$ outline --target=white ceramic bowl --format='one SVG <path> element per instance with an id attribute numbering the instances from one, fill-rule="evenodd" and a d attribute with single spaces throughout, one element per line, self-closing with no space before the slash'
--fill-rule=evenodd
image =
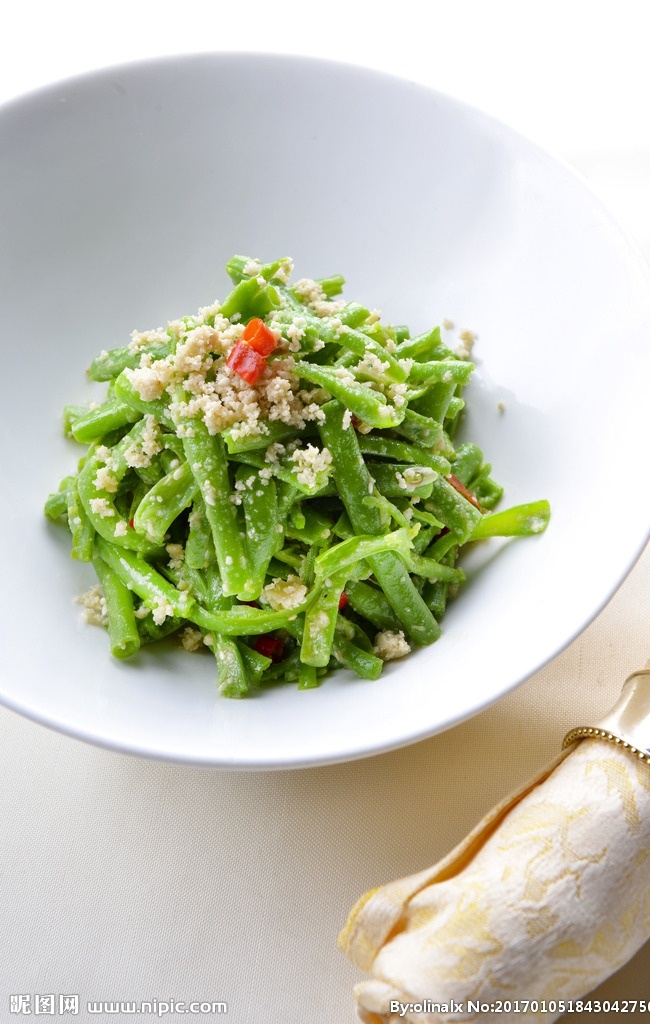
<path id="1" fill-rule="evenodd" d="M 650 288 L 647 268 L 629 240 L 575 175 L 525 140 L 484 115 L 417 85 L 351 66 L 296 58 L 217 54 L 169 59 L 101 71 L 30 95 L 0 110 L 1 289 L 3 385 L 3 642 L 0 657 L 0 697 L 6 705 L 42 723 L 93 742 L 155 758 L 230 768 L 297 767 L 354 758 L 412 742 L 467 718 L 506 693 L 559 652 L 596 614 L 624 578 L 646 541 L 649 522 L 647 383 L 650 364 Z M 346 295 L 382 310 L 387 320 L 421 330 L 447 317 L 479 334 L 465 432 L 482 446 L 511 503 L 546 497 L 552 502 L 553 520 L 545 536 L 485 548 L 464 592 L 445 617 L 440 642 L 388 667 L 379 682 L 363 682 L 340 672 L 313 692 L 283 686 L 238 703 L 217 697 L 211 658 L 147 649 L 129 664 L 112 660 L 104 631 L 83 625 L 73 599 L 93 581 L 90 569 L 70 560 L 68 536 L 42 518 L 43 498 L 74 465 L 75 449 L 60 436 L 61 406 L 93 397 L 84 369 L 99 350 L 127 342 L 132 328 L 148 328 L 196 309 L 227 293 L 224 263 L 236 251 L 267 259 L 291 254 L 299 276 L 346 275 Z"/>

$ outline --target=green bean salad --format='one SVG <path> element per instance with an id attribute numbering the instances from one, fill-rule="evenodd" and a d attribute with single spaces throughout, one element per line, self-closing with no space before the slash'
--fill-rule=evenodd
<path id="1" fill-rule="evenodd" d="M 494 512 L 503 492 L 475 442 L 454 443 L 473 366 L 466 351 L 454 352 L 442 341 L 439 327 L 412 337 L 406 327 L 386 324 L 378 312 L 342 298 L 343 277 L 291 280 L 294 265 L 288 257 L 269 263 L 235 255 L 226 266 L 234 287 L 223 301 L 152 331 L 134 331 L 128 345 L 100 353 L 88 369 L 91 380 L 108 383 L 105 402 L 65 408 L 65 434 L 86 448 L 76 473 L 65 477 L 44 505 L 47 518 L 66 523 L 72 538 L 72 558 L 92 563 L 99 582 L 84 596 L 87 620 L 105 625 L 114 657 L 131 658 L 144 645 L 176 633 L 186 651 L 209 648 L 216 660 L 219 693 L 242 698 L 252 690 L 286 680 L 303 689 L 316 687 L 327 672 L 343 666 L 363 679 L 377 679 L 385 662 L 437 641 L 446 604 L 466 578 L 458 559 L 466 545 L 495 536 L 524 536 L 544 532 L 551 512 L 545 500 Z"/>

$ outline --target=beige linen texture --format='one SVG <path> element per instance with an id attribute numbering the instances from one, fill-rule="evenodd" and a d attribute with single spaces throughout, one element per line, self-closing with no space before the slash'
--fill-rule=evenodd
<path id="1" fill-rule="evenodd" d="M 358 1017 L 365 1024 L 465 1022 L 555 1022 L 562 1012 L 467 1013 L 467 1000 L 491 1003 L 500 1000 L 567 1000 L 585 995 L 627 961 L 650 935 L 650 767 L 625 750 L 598 739 L 588 739 L 569 749 L 524 788 L 493 809 L 456 849 L 432 868 L 368 892 L 353 909 L 338 942 L 348 958 L 373 976 L 355 987 Z M 426 999 L 443 1006 L 426 1008 L 437 1012 L 391 1011 L 391 1000 L 416 1003 Z M 464 1004 L 462 1013 L 444 1011 L 453 1002 Z"/>

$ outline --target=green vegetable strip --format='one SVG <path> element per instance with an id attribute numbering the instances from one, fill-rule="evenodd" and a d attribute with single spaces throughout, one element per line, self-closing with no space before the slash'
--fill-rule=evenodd
<path id="1" fill-rule="evenodd" d="M 378 358 L 382 365 L 383 373 L 387 380 L 399 383 L 406 381 L 408 373 L 406 369 L 377 341 L 365 334 L 344 325 L 338 333 L 337 340 L 342 346 L 348 349 L 361 359 L 366 355 L 370 354 Z"/>
<path id="2" fill-rule="evenodd" d="M 460 414 L 465 406 L 465 400 L 456 395 L 452 395 L 449 401 L 445 417 L 445 423 L 447 431 L 453 436 Z"/>
<path id="3" fill-rule="evenodd" d="M 257 686 L 260 682 L 264 673 L 272 665 L 272 660 L 256 651 L 241 641 L 235 641 L 246 673 L 247 678 L 250 684 Z"/>
<path id="4" fill-rule="evenodd" d="M 343 541 L 331 547 L 316 558 L 315 565 L 316 577 L 323 579 L 330 576 L 339 574 L 350 568 L 356 563 L 387 552 L 395 552 L 404 561 L 409 561 L 412 546 L 409 531 L 405 529 L 400 529 L 391 533 L 376 537 L 370 536 L 357 536 L 351 539 Z"/>
<path id="5" fill-rule="evenodd" d="M 409 374 L 409 382 L 417 383 L 422 382 L 434 384 L 441 383 L 467 384 L 474 369 L 473 363 L 455 359 L 419 363 L 414 363 Z"/>
<path id="6" fill-rule="evenodd" d="M 455 476 L 467 487 L 471 490 L 473 481 L 481 469 L 483 462 L 483 454 L 480 448 L 476 444 L 469 442 L 458 446 L 452 465 L 452 470 Z"/>
<path id="7" fill-rule="evenodd" d="M 372 642 L 367 634 L 358 623 L 352 621 L 341 615 L 337 621 L 337 627 L 336 631 L 338 635 L 352 641 L 355 645 L 368 653 L 374 654 L 374 647 Z"/>
<path id="8" fill-rule="evenodd" d="M 323 278 L 316 279 L 321 286 L 327 298 L 331 298 L 341 294 L 345 283 L 345 279 L 340 273 Z"/>
<path id="9" fill-rule="evenodd" d="M 328 543 L 332 535 L 332 525 L 331 521 L 305 504 L 300 510 L 302 524 L 293 526 L 295 506 L 290 513 L 292 525 L 286 526 L 284 532 L 286 537 L 299 540 L 311 547 L 315 545 L 321 547 Z"/>
<path id="10" fill-rule="evenodd" d="M 150 485 L 146 484 L 138 474 L 138 479 L 134 480 L 132 489 L 130 493 L 130 501 L 128 507 L 124 511 L 124 518 L 128 524 L 130 524 L 140 503 L 147 492 Z M 122 484 L 120 497 L 127 497 L 128 493 Z"/>
<path id="11" fill-rule="evenodd" d="M 493 510 L 503 495 L 503 488 L 490 477 L 491 467 L 485 464 L 478 475 L 471 481 L 471 489 L 474 493 L 477 499 L 485 510 Z"/>
<path id="12" fill-rule="evenodd" d="M 285 441 L 300 435 L 296 427 L 287 425 L 278 421 L 262 423 L 264 431 L 257 434 L 247 434 L 243 436 L 239 436 L 234 428 L 227 428 L 222 431 L 222 436 L 226 444 L 229 455 L 262 448 L 266 449 L 272 443 Z"/>
<path id="13" fill-rule="evenodd" d="M 378 535 L 383 532 L 380 514 L 377 509 L 364 504 L 364 497 L 371 492 L 373 484 L 364 462 L 356 434 L 342 427 L 344 408 L 337 402 L 331 402 L 323 406 L 324 422 L 319 428 L 323 442 L 329 448 L 334 460 L 334 475 L 343 501 L 356 534 Z M 394 553 L 377 554 L 368 561 L 392 608 L 407 632 L 413 637 L 414 641 L 423 645 L 432 642 L 440 636 L 440 629 L 418 592 L 406 569 Z"/>
<path id="14" fill-rule="evenodd" d="M 265 672 L 261 681 L 261 687 L 267 687 L 272 686 L 279 682 L 293 682 L 299 680 L 300 672 L 299 651 L 296 649 L 291 652 L 288 657 L 279 662 L 273 663 Z"/>
<path id="15" fill-rule="evenodd" d="M 322 407 L 324 421 L 319 427 L 322 440 L 332 455 L 334 463 L 334 477 L 342 500 L 356 534 L 376 535 L 382 532 L 379 512 L 364 505 L 363 499 L 373 491 L 373 481 L 364 461 L 356 433 L 343 427 L 344 406 L 336 401 L 331 401 Z"/>
<path id="16" fill-rule="evenodd" d="M 423 598 L 432 612 L 436 619 L 440 619 L 444 614 L 446 608 L 450 584 L 445 581 L 436 581 L 432 582 L 427 582 L 424 587 L 422 593 Z"/>
<path id="17" fill-rule="evenodd" d="M 550 520 L 550 505 L 546 500 L 515 506 L 500 512 L 487 514 L 481 517 L 476 524 L 470 537 L 472 541 L 498 536 L 506 537 L 525 536 L 531 536 L 544 532 Z"/>
<path id="18" fill-rule="evenodd" d="M 138 506 L 150 488 L 165 476 L 165 469 L 162 462 L 161 453 L 157 453 L 148 465 L 136 465 L 133 469 L 139 480 L 134 486 L 134 490 L 141 491 L 137 503 Z"/>
<path id="19" fill-rule="evenodd" d="M 141 644 L 145 645 L 159 641 L 178 631 L 184 623 L 184 620 L 176 616 L 172 616 L 165 619 L 163 623 L 157 624 L 152 619 L 151 615 L 147 615 L 144 619 L 137 618 L 137 626 Z"/>
<path id="20" fill-rule="evenodd" d="M 193 598 L 185 592 L 181 592 L 135 552 L 125 548 L 120 549 L 100 536 L 95 541 L 97 552 L 127 588 L 137 594 L 145 605 L 152 610 L 158 610 L 162 613 L 190 619 L 196 606 Z"/>
<path id="21" fill-rule="evenodd" d="M 206 644 L 214 653 L 217 666 L 219 692 L 225 697 L 239 699 L 246 696 L 249 688 L 248 675 L 244 663 L 241 650 L 236 641 L 230 637 L 211 633 L 206 636 L 205 640 Z"/>
<path id="22" fill-rule="evenodd" d="M 408 338 L 399 343 L 395 354 L 400 359 L 409 358 L 420 361 L 432 358 L 436 353 L 441 351 L 444 357 L 451 355 L 450 350 L 441 345 L 440 328 L 436 327 L 412 339 Z"/>
<path id="23" fill-rule="evenodd" d="M 298 667 L 298 690 L 314 689 L 320 685 L 320 680 L 316 667 L 301 661 Z"/>
<path id="24" fill-rule="evenodd" d="M 396 631 L 401 628 L 401 624 L 382 591 L 367 583 L 361 581 L 347 582 L 345 590 L 351 608 L 379 630 L 389 630 Z"/>
<path id="25" fill-rule="evenodd" d="M 237 284 L 221 305 L 219 312 L 222 316 L 230 318 L 238 313 L 244 322 L 253 317 L 262 317 L 280 306 L 280 298 L 277 289 L 268 284 L 262 286 L 258 283 L 257 276 L 243 279 Z"/>
<path id="26" fill-rule="evenodd" d="M 419 533 L 413 538 L 413 549 L 415 554 L 419 555 L 423 555 L 429 547 L 434 539 L 438 537 L 441 527 L 426 526 L 420 529 Z M 415 521 L 415 512 L 413 518 Z"/>
<path id="27" fill-rule="evenodd" d="M 342 310 L 337 315 L 338 320 L 345 326 L 353 328 L 359 327 L 367 320 L 370 315 L 370 310 L 356 302 L 348 302 Z"/>
<path id="28" fill-rule="evenodd" d="M 54 521 L 58 519 L 67 517 L 69 504 L 68 493 L 71 486 L 75 481 L 75 477 L 69 475 L 61 481 L 58 492 L 52 493 L 47 498 L 44 508 L 45 515 L 49 520 Z"/>
<path id="29" fill-rule="evenodd" d="M 182 581 L 189 588 L 189 592 L 206 611 L 217 613 L 229 610 L 235 605 L 235 598 L 224 594 L 223 585 L 213 552 L 201 571 L 194 569 L 187 564 L 187 559 L 184 560 L 182 567 L 178 572 L 178 581 Z"/>
<path id="30" fill-rule="evenodd" d="M 273 463 L 273 474 L 278 480 L 287 484 L 302 495 L 311 497 L 321 493 L 327 481 L 329 470 L 318 473 L 315 484 L 306 483 L 299 477 L 300 471 L 289 455 L 284 455 L 279 457 L 277 461 Z M 233 460 L 248 465 L 263 469 L 268 468 L 269 463 L 265 453 L 258 449 L 254 451 L 242 451 L 233 456 Z"/>
<path id="31" fill-rule="evenodd" d="M 123 405 L 132 411 L 132 415 L 137 418 L 136 413 L 153 415 L 158 422 L 171 430 L 175 429 L 173 421 L 170 417 L 168 407 L 169 401 L 167 397 L 163 398 L 146 400 L 142 398 L 129 377 L 128 371 L 123 371 L 116 379 L 114 383 L 114 389 L 116 397 Z"/>
<path id="32" fill-rule="evenodd" d="M 96 554 L 93 558 L 93 565 L 102 588 L 107 607 L 108 627 L 112 654 L 121 659 L 131 657 L 140 648 L 140 638 L 136 620 L 131 592 L 103 559 Z"/>
<path id="33" fill-rule="evenodd" d="M 294 484 L 278 479 L 276 486 L 278 507 L 278 518 L 281 524 L 286 520 L 288 514 L 295 502 L 301 498 L 300 492 Z"/>
<path id="34" fill-rule="evenodd" d="M 450 531 L 437 538 L 425 552 L 426 556 L 431 558 L 436 561 L 442 561 L 459 548 L 459 538 Z"/>
<path id="35" fill-rule="evenodd" d="M 334 573 L 322 584 L 318 598 L 305 615 L 300 659 L 303 663 L 316 667 L 327 667 L 330 659 L 341 594 L 348 575 L 344 572 Z"/>
<path id="36" fill-rule="evenodd" d="M 200 571 L 188 565 L 186 556 L 180 569 L 170 573 L 168 564 L 167 573 L 179 590 L 184 589 L 200 605 L 209 610 L 219 610 L 221 606 L 222 589 L 218 588 L 216 608 L 212 604 L 212 593 L 208 579 L 208 562 Z M 217 571 L 217 576 L 220 583 L 220 578 Z"/>
<path id="37" fill-rule="evenodd" d="M 425 510 L 431 512 L 455 535 L 457 543 L 464 543 L 469 539 L 481 517 L 481 512 L 445 479 L 438 477 L 433 484 L 431 496 L 425 503 Z"/>
<path id="38" fill-rule="evenodd" d="M 86 515 L 97 533 L 113 544 L 142 552 L 155 553 L 156 547 L 145 537 L 137 533 L 126 521 L 117 508 L 115 502 L 115 491 L 106 489 L 97 483 L 99 473 L 109 468 L 109 476 L 119 485 L 128 470 L 127 457 L 128 451 L 136 451 L 142 445 L 147 425 L 147 420 L 140 420 L 118 444 L 110 450 L 110 461 L 107 468 L 105 459 L 96 452 L 87 459 L 77 477 L 79 496 Z"/>
<path id="39" fill-rule="evenodd" d="M 208 521 L 210 525 L 217 559 L 226 594 L 246 594 L 249 586 L 250 570 L 247 554 L 240 532 L 240 526 L 233 492 L 230 485 L 224 441 L 220 435 L 210 435 L 203 421 L 199 419 L 184 418 L 182 422 L 184 427 L 183 443 L 186 457 L 201 492 Z"/>
<path id="40" fill-rule="evenodd" d="M 301 505 L 293 505 L 289 511 L 289 523 L 291 527 L 295 528 L 296 531 L 300 531 L 304 530 L 306 522 L 306 517 Z"/>
<path id="41" fill-rule="evenodd" d="M 407 570 L 395 556 L 386 554 L 368 560 L 381 587 L 402 624 L 403 628 L 417 645 L 426 645 L 434 642 L 441 636 L 441 630 L 411 579 Z"/>
<path id="42" fill-rule="evenodd" d="M 185 547 L 185 564 L 196 569 L 203 569 L 207 567 L 211 552 L 213 548 L 212 534 L 205 509 L 205 505 L 200 495 L 195 495 L 191 512 L 188 518 L 188 535 Z"/>
<path id="43" fill-rule="evenodd" d="M 367 495 L 364 499 L 364 504 L 376 507 L 383 523 L 389 530 L 394 523 L 398 527 L 408 528 L 409 524 L 404 514 L 397 503 L 400 499 L 392 500 L 379 493 L 375 482 L 372 495 Z"/>
<path id="44" fill-rule="evenodd" d="M 296 365 L 296 371 L 301 377 L 322 388 L 340 402 L 363 422 L 373 427 L 387 428 L 395 425 L 403 419 L 404 411 L 388 404 L 386 398 L 381 394 L 367 387 L 367 385 L 342 375 L 333 368 L 317 366 L 300 361 Z"/>
<path id="45" fill-rule="evenodd" d="M 294 569 L 296 573 L 300 573 L 304 560 L 303 556 L 299 551 L 297 547 L 292 548 L 287 546 L 277 552 L 274 558 L 270 562 L 268 571 L 270 576 L 277 577 L 284 577 L 286 574 L 286 565 Z"/>
<path id="46" fill-rule="evenodd" d="M 141 414 L 116 396 L 112 396 L 98 408 L 90 410 L 83 416 L 78 417 L 71 426 L 71 433 L 76 441 L 87 444 L 103 437 L 110 432 L 134 422 L 140 418 Z"/>
<path id="47" fill-rule="evenodd" d="M 245 600 L 254 600 L 258 598 L 263 588 L 270 559 L 282 545 L 282 533 L 278 531 L 277 493 L 274 481 L 264 476 L 254 469 L 240 466 L 236 474 L 236 482 L 242 489 L 238 492 L 242 498 L 246 528 L 246 541 L 250 570 L 250 576 L 247 583 Z"/>
<path id="48" fill-rule="evenodd" d="M 370 461 L 366 464 L 378 490 L 386 498 L 398 498 L 406 495 L 427 498 L 431 496 L 433 480 L 437 472 L 426 466 L 416 466 L 404 463 L 385 463 Z"/>
<path id="49" fill-rule="evenodd" d="M 443 524 L 433 515 L 429 512 L 422 509 L 419 505 L 410 505 L 412 514 L 411 519 L 428 527 L 435 528 L 436 532 L 442 530 Z M 414 538 L 414 546 L 417 546 L 416 542 L 418 538 Z M 403 504 L 405 499 L 401 499 Z"/>
<path id="50" fill-rule="evenodd" d="M 414 411 L 437 422 L 444 424 L 456 389 L 456 383 L 440 382 L 428 388 L 425 393 L 410 404 L 410 408 Z"/>
<path id="51" fill-rule="evenodd" d="M 299 615 L 309 609 L 318 596 L 319 588 L 315 587 L 307 595 L 304 602 L 295 608 L 278 610 L 251 607 L 245 604 L 234 604 L 232 596 L 226 595 L 217 571 L 209 572 L 201 587 L 193 588 L 192 583 L 194 570 L 187 571 L 185 565 L 178 578 L 190 584 L 190 591 L 179 591 L 151 566 L 132 552 L 125 551 L 122 558 L 115 556 L 110 563 L 120 578 L 152 608 L 168 603 L 176 607 L 180 615 L 206 631 L 225 635 L 246 637 L 268 633 L 281 628 L 289 628 Z M 168 601 L 170 587 L 175 590 L 177 601 Z M 198 603 L 193 594 L 193 589 L 205 601 L 205 605 Z"/>
<path id="52" fill-rule="evenodd" d="M 380 328 L 376 338 L 373 334 L 374 328 L 362 328 L 358 331 L 354 325 L 360 322 L 360 308 L 345 308 L 337 318 L 336 326 L 325 318 L 316 317 L 308 310 L 301 311 L 300 315 L 306 322 L 305 334 L 308 348 L 310 341 L 313 348 L 316 340 L 323 342 L 329 347 L 344 348 L 344 353 L 337 358 L 337 363 L 353 366 L 367 355 L 375 357 L 381 363 L 381 375 L 387 382 L 402 383 L 407 380 L 408 370 L 385 348 L 385 339 Z"/>
<path id="53" fill-rule="evenodd" d="M 288 622 L 301 612 L 305 612 L 318 595 L 318 589 L 313 589 L 303 604 L 294 609 L 278 611 L 251 608 L 245 605 L 235 606 L 230 611 L 218 612 L 209 611 L 199 606 L 192 608 L 186 617 L 202 628 L 234 636 L 255 636 L 271 632 L 286 627 Z"/>
<path id="54" fill-rule="evenodd" d="M 256 279 L 261 277 L 267 282 L 272 281 L 281 270 L 287 259 L 278 260 L 265 264 L 260 264 L 253 275 L 247 273 L 246 269 L 251 262 L 249 257 L 242 255 L 235 255 L 229 259 L 226 265 L 226 271 L 236 285 L 242 281 L 249 281 L 251 278 Z M 220 307 L 220 312 L 222 312 L 225 304 Z"/>
<path id="55" fill-rule="evenodd" d="M 425 448 L 432 448 L 440 442 L 443 436 L 443 429 L 441 424 L 408 408 L 401 423 L 393 428 L 395 432 L 415 444 Z"/>
<path id="56" fill-rule="evenodd" d="M 77 560 L 87 562 L 92 561 L 95 531 L 94 527 L 86 512 L 81 500 L 79 492 L 79 479 L 69 478 L 70 482 L 66 492 L 67 514 L 67 521 L 72 537 L 72 557 Z"/>
<path id="57" fill-rule="evenodd" d="M 411 572 L 431 582 L 438 581 L 461 583 L 465 580 L 465 574 L 462 569 L 451 567 L 433 559 L 413 553 L 407 561 L 408 566 Z"/>
<path id="58" fill-rule="evenodd" d="M 62 422 L 64 435 L 68 438 L 73 438 L 72 429 L 74 425 L 81 417 L 85 417 L 89 412 L 88 406 L 70 405 L 65 405 L 63 412 Z"/>
<path id="59" fill-rule="evenodd" d="M 359 450 L 362 454 L 390 459 L 395 462 L 404 462 L 427 466 L 444 475 L 450 473 L 450 465 L 448 460 L 444 457 L 413 445 L 398 440 L 370 435 L 360 435 L 358 439 Z"/>
<path id="60" fill-rule="evenodd" d="M 174 520 L 192 503 L 198 489 L 195 479 L 187 462 L 183 462 L 176 468 L 156 482 L 149 490 L 137 508 L 134 518 L 134 527 L 136 531 L 142 533 L 154 544 L 162 544 L 166 534 Z"/>
<path id="61" fill-rule="evenodd" d="M 165 357 L 173 351 L 174 343 L 170 340 L 147 345 L 132 350 L 130 346 L 115 348 L 95 358 L 89 367 L 88 374 L 91 380 L 98 382 L 106 382 L 114 379 L 126 368 L 134 368 L 138 366 L 142 356 L 145 352 L 154 360 Z"/>
<path id="62" fill-rule="evenodd" d="M 407 380 L 408 371 L 388 350 L 383 343 L 372 335 L 372 329 L 357 330 L 370 313 L 356 303 L 347 305 L 337 316 L 335 324 L 326 318 L 315 316 L 309 308 L 296 306 L 294 299 L 292 312 L 299 313 L 305 324 L 304 331 L 312 346 L 316 339 L 323 343 L 343 347 L 353 355 L 352 363 L 361 359 L 370 354 L 381 361 L 383 375 L 387 381 L 402 383 Z M 291 323 L 292 314 L 284 311 L 274 317 L 278 323 Z M 378 333 L 383 340 L 383 333 L 380 327 Z"/>
<path id="63" fill-rule="evenodd" d="M 333 652 L 338 661 L 345 667 L 355 672 L 361 679 L 377 680 L 383 671 L 383 661 L 378 657 L 358 647 L 349 640 L 340 635 L 336 635 L 333 642 Z"/>

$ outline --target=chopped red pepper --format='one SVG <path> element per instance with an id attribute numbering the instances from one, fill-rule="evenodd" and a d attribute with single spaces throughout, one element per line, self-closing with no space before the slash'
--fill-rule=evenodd
<path id="1" fill-rule="evenodd" d="M 340 596 L 338 608 L 341 610 L 349 603 L 349 599 L 346 593 L 343 591 Z"/>
<path id="2" fill-rule="evenodd" d="M 245 342 L 261 356 L 268 356 L 276 347 L 277 343 L 275 335 L 260 318 L 252 318 L 247 324 L 242 335 L 241 340 Z"/>
<path id="3" fill-rule="evenodd" d="M 261 377 L 267 365 L 265 357 L 256 352 L 249 344 L 239 339 L 232 349 L 226 361 L 228 366 L 239 376 L 249 384 L 255 384 Z"/>
<path id="4" fill-rule="evenodd" d="M 254 648 L 257 652 L 265 657 L 269 658 L 274 662 L 278 662 L 282 659 L 284 652 L 284 643 L 281 638 L 266 634 L 257 637 L 254 644 Z"/>
<path id="5" fill-rule="evenodd" d="M 464 485 L 457 477 L 452 474 L 450 474 L 446 479 L 453 487 L 479 510 L 483 511 L 480 504 L 476 498 Z"/>

